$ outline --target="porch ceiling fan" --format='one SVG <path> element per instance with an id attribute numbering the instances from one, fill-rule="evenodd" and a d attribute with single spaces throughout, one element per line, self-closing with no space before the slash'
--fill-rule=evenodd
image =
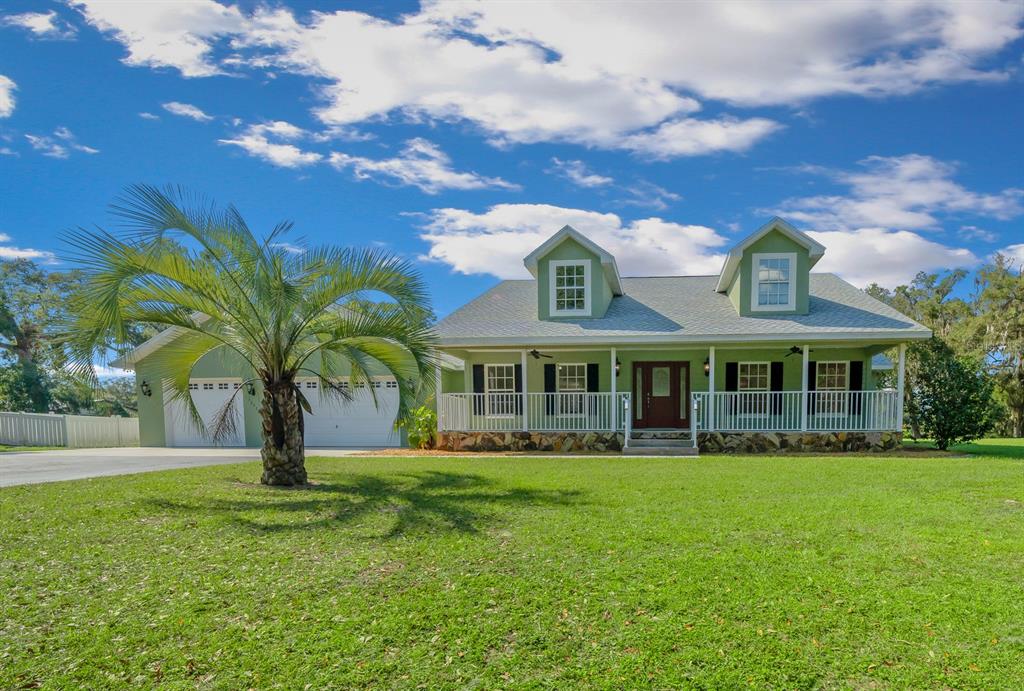
<path id="1" fill-rule="evenodd" d="M 553 358 L 553 356 L 549 354 L 542 353 L 536 349 L 534 349 L 527 352 L 535 359 L 546 358 Z"/>
<path id="2" fill-rule="evenodd" d="M 803 355 L 803 350 L 798 346 L 791 346 L 788 353 L 783 357 L 788 357 L 792 355 Z M 813 352 L 814 350 L 813 348 L 808 352 Z"/>

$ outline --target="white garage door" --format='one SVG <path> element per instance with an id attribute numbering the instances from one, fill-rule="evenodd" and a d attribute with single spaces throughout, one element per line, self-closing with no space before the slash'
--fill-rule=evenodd
<path id="1" fill-rule="evenodd" d="M 351 401 L 341 401 L 334 397 L 322 397 L 317 380 L 299 380 L 298 383 L 314 414 L 304 414 L 305 434 L 305 444 L 309 447 L 395 446 L 399 441 L 399 435 L 393 428 L 399 401 L 397 383 L 393 378 L 379 378 L 372 382 L 376 403 L 367 386 L 355 389 Z M 342 380 L 340 386 L 349 387 L 348 381 Z"/>
<path id="2" fill-rule="evenodd" d="M 193 379 L 189 385 L 191 397 L 207 428 L 211 427 L 217 414 L 240 386 L 240 380 L 232 379 Z M 165 428 L 167 432 L 167 445 L 177 447 L 190 447 L 213 446 L 212 440 L 192 424 L 184 404 L 180 402 L 174 402 L 165 408 Z M 221 446 L 244 446 L 244 421 L 242 411 L 242 393 L 238 392 L 232 403 L 235 412 L 236 428 L 230 437 L 221 442 Z"/>

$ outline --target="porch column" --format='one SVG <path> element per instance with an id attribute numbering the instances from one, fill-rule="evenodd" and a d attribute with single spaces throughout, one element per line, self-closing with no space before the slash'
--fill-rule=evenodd
<path id="1" fill-rule="evenodd" d="M 904 389 L 905 387 L 905 357 L 906 343 L 900 343 L 898 349 L 897 392 L 898 390 L 897 417 L 897 431 L 902 432 L 903 428 Z"/>
<path id="2" fill-rule="evenodd" d="M 810 345 L 802 345 L 802 373 L 801 377 L 802 385 L 801 408 L 801 430 L 806 432 L 808 420 L 808 409 L 809 403 L 808 398 L 809 357 L 810 349 Z"/>
<path id="3" fill-rule="evenodd" d="M 715 363 L 715 346 L 710 346 L 708 358 L 709 364 L 709 379 L 708 390 L 709 394 L 708 398 L 710 408 L 707 415 L 708 425 L 708 431 L 713 431 L 716 429 L 715 422 L 715 412 L 716 408 L 715 391 L 715 376 L 716 372 Z"/>
<path id="4" fill-rule="evenodd" d="M 528 431 L 528 398 L 527 393 L 528 389 L 527 382 L 528 378 L 527 373 L 527 350 L 523 349 L 520 354 L 521 356 L 521 383 L 522 429 L 523 433 Z"/>
<path id="5" fill-rule="evenodd" d="M 617 378 L 616 371 L 617 349 L 613 347 L 610 352 L 610 364 L 611 384 L 610 388 L 611 394 L 611 430 L 614 434 L 617 430 L 618 413 L 617 402 Z"/>
<path id="6" fill-rule="evenodd" d="M 439 432 L 444 430 L 444 423 L 442 411 L 442 369 L 440 361 L 440 355 L 435 363 L 434 370 L 435 401 L 437 422 L 437 428 Z"/>

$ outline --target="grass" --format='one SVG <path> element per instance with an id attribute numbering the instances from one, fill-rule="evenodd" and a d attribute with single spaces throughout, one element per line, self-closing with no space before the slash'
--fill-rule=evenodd
<path id="1" fill-rule="evenodd" d="M 1001 456 L 736 458 L 704 456 L 698 459 L 360 458 L 310 460 L 312 490 L 270 490 L 251 484 L 259 470 L 250 464 L 0 489 L 0 687 L 89 688 L 163 686 L 170 688 L 535 687 L 1023 688 L 1024 684 L 1024 461 Z"/>
<path id="2" fill-rule="evenodd" d="M 6 445 L 0 444 L 0 453 L 22 452 L 55 450 L 67 448 L 66 447 L 40 446 L 26 446 Z"/>
<path id="3" fill-rule="evenodd" d="M 949 451 L 969 454 L 999 456 L 1024 459 L 1024 438 L 986 438 L 967 443 L 950 446 Z M 937 448 L 932 440 L 905 440 L 904 447 L 915 449 L 933 449 Z"/>

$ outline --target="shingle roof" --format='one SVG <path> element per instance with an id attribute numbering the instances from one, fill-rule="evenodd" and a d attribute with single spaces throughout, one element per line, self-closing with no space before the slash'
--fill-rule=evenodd
<path id="1" fill-rule="evenodd" d="M 788 316 L 739 316 L 727 296 L 715 291 L 717 276 L 623 278 L 624 295 L 615 297 L 603 318 L 544 320 L 537 319 L 537 286 L 534 280 L 510 280 L 502 282 L 443 319 L 436 328 L 442 346 L 473 345 L 535 345 L 565 343 L 611 343 L 774 340 L 791 340 L 798 337 L 808 340 L 872 339 L 894 341 L 929 337 L 931 331 L 832 274 L 810 274 L 809 314 Z"/>

